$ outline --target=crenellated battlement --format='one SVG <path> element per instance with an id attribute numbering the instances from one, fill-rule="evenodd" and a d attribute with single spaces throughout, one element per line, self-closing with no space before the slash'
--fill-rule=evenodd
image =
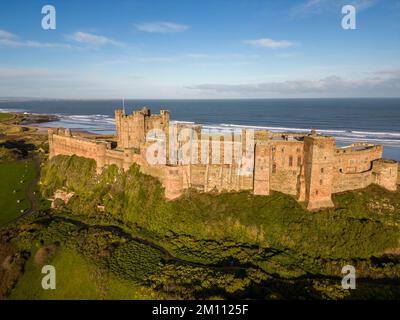
<path id="1" fill-rule="evenodd" d="M 128 115 L 121 109 L 115 110 L 116 134 L 116 142 L 74 136 L 69 129 L 49 129 L 50 158 L 59 154 L 80 156 L 95 159 L 99 173 L 107 165 L 116 165 L 125 171 L 134 163 L 140 164 L 142 171 L 158 178 L 164 184 L 166 199 L 174 199 L 180 196 L 185 189 L 193 188 L 205 192 L 213 190 L 226 191 L 252 190 L 255 195 L 268 195 L 272 191 L 277 191 L 292 195 L 300 202 L 304 202 L 310 211 L 333 206 L 332 197 L 333 193 L 359 189 L 374 183 L 392 191 L 397 189 L 399 167 L 397 162 L 382 159 L 383 146 L 364 143 L 357 143 L 337 149 L 334 137 L 320 135 L 313 129 L 310 134 L 273 133 L 267 130 L 238 129 L 234 132 L 213 132 L 198 124 L 170 122 L 170 113 L 166 110 L 161 110 L 159 114 L 152 114 L 149 108 L 145 107 Z M 165 163 L 149 164 L 148 157 L 149 149 L 160 140 L 164 142 Z M 190 161 L 182 161 L 179 155 L 190 152 Z M 248 143 L 249 139 L 255 142 L 249 151 Z M 211 148 L 217 142 L 218 148 Z M 236 157 L 236 161 L 226 161 Z M 189 135 L 179 134 L 188 131 Z M 159 132 L 162 138 L 153 133 Z M 193 135 L 199 137 L 193 140 Z"/>

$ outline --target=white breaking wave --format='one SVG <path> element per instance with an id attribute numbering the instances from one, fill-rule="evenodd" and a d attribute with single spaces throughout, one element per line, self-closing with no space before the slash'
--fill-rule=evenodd
<path id="1" fill-rule="evenodd" d="M 400 146 L 400 132 L 363 131 L 355 130 L 348 130 L 326 129 L 316 129 L 317 133 L 319 133 L 333 136 L 339 140 L 354 142 L 357 141 L 362 141 L 369 142 L 377 144 L 388 144 L 396 146 Z M 309 133 L 311 130 L 311 128 L 295 128 L 285 127 L 263 126 L 240 125 L 232 124 L 220 124 L 220 128 L 246 128 L 258 130 L 267 130 L 278 133 L 282 132 L 297 133 Z M 219 126 L 213 126 L 216 128 Z"/>
<path id="2" fill-rule="evenodd" d="M 78 130 L 83 130 L 100 133 L 113 133 L 115 130 L 115 121 L 113 117 L 106 115 L 99 114 L 91 115 L 74 115 L 56 114 L 60 120 L 55 122 L 43 124 L 44 126 L 63 127 Z"/>
<path id="3" fill-rule="evenodd" d="M 26 110 L 20 109 L 14 109 L 0 108 L 0 113 L 21 113 L 26 112 Z"/>
<path id="4" fill-rule="evenodd" d="M 44 124 L 44 126 L 51 126 L 64 127 L 101 133 L 115 133 L 115 121 L 114 116 L 101 114 L 87 115 L 74 115 L 56 114 L 61 120 Z M 368 142 L 376 144 L 380 144 L 397 147 L 400 147 L 400 132 L 367 131 L 357 130 L 320 129 L 316 129 L 317 133 L 333 136 L 339 141 L 346 142 Z M 222 132 L 226 131 L 231 132 L 236 132 L 242 129 L 267 130 L 272 132 L 309 133 L 312 128 L 307 128 L 272 126 L 264 126 L 244 125 L 221 123 L 223 124 L 216 124 L 202 125 L 205 130 Z M 25 110 L 19 109 L 9 109 L 3 108 L 0 112 L 25 112 Z M 195 124 L 195 122 L 174 120 L 170 123 Z"/>

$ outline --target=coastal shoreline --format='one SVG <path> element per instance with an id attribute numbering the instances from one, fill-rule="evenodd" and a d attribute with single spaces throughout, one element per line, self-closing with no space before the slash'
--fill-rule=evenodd
<path id="1" fill-rule="evenodd" d="M 52 103 L 56 103 L 50 112 L 50 105 L 44 111 L 43 115 L 38 108 L 31 108 L 21 105 L 19 109 L 15 111 L 8 106 L 0 111 L 28 116 L 32 119 L 21 125 L 29 125 L 33 128 L 41 133 L 45 133 L 49 127 L 59 127 L 68 128 L 76 134 L 82 134 L 94 136 L 115 135 L 115 124 L 104 106 L 94 112 L 91 108 L 86 109 L 88 112 L 82 113 L 81 111 L 71 112 L 77 106 L 73 105 L 66 114 L 57 106 L 57 102 Z M 394 128 L 387 127 L 387 131 L 382 128 L 375 128 L 370 126 L 358 127 L 356 125 L 348 126 L 338 129 L 333 122 L 331 126 L 317 124 L 314 126 L 319 133 L 334 136 L 339 147 L 343 147 L 356 142 L 363 142 L 376 144 L 380 144 L 384 146 L 384 154 L 386 158 L 400 161 L 400 133 Z M 271 130 L 273 132 L 292 132 L 296 133 L 311 130 L 306 128 L 308 124 L 304 122 L 304 126 L 299 123 L 295 123 L 277 122 L 280 119 L 275 119 L 271 118 L 271 123 L 257 124 L 249 113 L 249 119 L 241 119 L 239 114 L 237 120 L 231 119 L 222 120 L 218 119 L 219 115 L 218 111 L 213 111 L 217 114 L 217 118 L 211 121 L 206 121 L 206 119 L 201 119 L 202 115 L 199 115 L 187 121 L 189 115 L 184 115 L 177 117 L 174 121 L 183 123 L 187 122 L 202 123 L 205 127 L 221 129 L 248 128 Z M 175 109 L 168 105 L 168 109 Z M 239 123 L 240 118 L 244 123 Z M 256 109 L 254 112 L 261 112 Z"/>
<path id="2" fill-rule="evenodd" d="M 10 112 L 0 112 L 1 113 L 5 113 L 14 115 L 15 117 L 2 123 L 4 124 L 30 128 L 35 129 L 35 132 L 39 134 L 43 134 L 47 135 L 47 130 L 53 126 L 51 126 L 45 124 L 61 121 L 61 117 L 57 115 L 49 114 L 41 114 L 37 113 L 23 112 L 12 111 Z M 78 134 L 81 134 L 95 136 L 100 134 L 91 132 L 87 130 L 81 129 L 77 129 L 73 131 Z"/>

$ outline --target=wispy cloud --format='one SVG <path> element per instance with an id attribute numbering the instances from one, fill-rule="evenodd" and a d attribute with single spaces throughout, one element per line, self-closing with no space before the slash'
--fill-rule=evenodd
<path id="1" fill-rule="evenodd" d="M 137 81 L 140 77 L 132 73 L 113 73 L 109 74 L 105 78 L 103 71 L 90 69 L 82 73 L 82 69 L 48 68 L 15 67 L 3 68 L 0 67 L 0 97 L 41 97 L 60 98 L 109 98 L 125 96 L 131 92 L 133 88 L 142 88 L 141 92 L 147 89 L 153 93 L 155 85 L 153 82 L 151 88 L 147 88 Z"/>
<path id="2" fill-rule="evenodd" d="M 168 62 L 185 62 L 189 61 L 196 62 L 213 61 L 218 62 L 225 61 L 223 62 L 230 61 L 230 62 L 237 61 L 246 61 L 253 60 L 259 58 L 259 55 L 255 54 L 248 54 L 250 55 L 242 54 L 220 54 L 198 53 L 184 53 L 186 54 L 181 54 L 161 56 L 156 55 L 156 56 L 147 55 L 145 56 L 140 56 L 134 57 L 135 60 L 143 62 L 159 62 L 163 63 Z"/>
<path id="3" fill-rule="evenodd" d="M 68 76 L 72 74 L 71 72 L 66 72 L 54 71 L 44 68 L 0 68 L 0 79 L 7 78 L 5 79 L 14 78 L 36 78 L 41 77 L 50 76 L 53 78 L 52 79 L 60 77 Z"/>
<path id="4" fill-rule="evenodd" d="M 67 37 L 70 39 L 79 43 L 97 47 L 100 46 L 108 45 L 119 46 L 123 46 L 124 44 L 107 37 L 101 35 L 97 35 L 90 33 L 78 31 Z"/>
<path id="5" fill-rule="evenodd" d="M 246 96 L 257 97 L 280 96 L 377 96 L 399 96 L 400 88 L 400 74 L 399 70 L 384 70 L 375 72 L 368 76 L 360 79 L 347 79 L 334 75 L 314 80 L 303 79 L 278 82 L 271 82 L 247 84 L 202 84 L 185 87 L 191 89 L 198 90 L 204 93 L 223 94 L 246 97 Z"/>
<path id="6" fill-rule="evenodd" d="M 144 22 L 146 23 L 135 24 L 136 29 L 140 31 L 152 33 L 174 33 L 186 31 L 189 27 L 189 26 L 183 24 L 179 24 L 171 22 Z"/>
<path id="7" fill-rule="evenodd" d="M 25 40 L 21 39 L 16 35 L 4 30 L 0 30 L 0 46 L 3 46 L 15 48 L 25 47 L 34 48 L 68 48 L 72 47 L 68 44 L 59 43 L 37 42 L 39 41 Z"/>
<path id="8" fill-rule="evenodd" d="M 0 39 L 6 39 L 10 40 L 12 39 L 16 39 L 16 36 L 13 34 L 4 30 L 0 30 Z"/>
<path id="9" fill-rule="evenodd" d="M 358 10 L 362 10 L 367 9 L 374 6 L 379 0 L 308 0 L 300 4 L 293 6 L 290 11 L 293 16 L 305 16 L 317 14 L 321 14 L 327 12 L 338 11 L 342 6 L 347 5 L 352 5 Z"/>
<path id="10" fill-rule="evenodd" d="M 274 49 L 278 49 L 291 47 L 295 45 L 295 43 L 287 40 L 275 40 L 267 38 L 261 38 L 263 39 L 248 40 L 242 41 L 246 44 L 251 45 L 256 47 L 260 47 Z"/>

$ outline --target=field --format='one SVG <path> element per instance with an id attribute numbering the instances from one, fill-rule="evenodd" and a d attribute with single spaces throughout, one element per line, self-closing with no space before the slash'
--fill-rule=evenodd
<path id="1" fill-rule="evenodd" d="M 30 204 L 26 196 L 26 191 L 28 184 L 35 178 L 35 165 L 33 160 L 26 160 L 22 161 L 0 163 L 0 226 L 9 221 L 15 218 L 21 214 L 21 210 L 25 211 L 30 208 Z"/>
<path id="2" fill-rule="evenodd" d="M 13 114 L 7 113 L 0 113 L 0 122 L 5 121 L 7 121 L 13 119 L 15 116 Z"/>

